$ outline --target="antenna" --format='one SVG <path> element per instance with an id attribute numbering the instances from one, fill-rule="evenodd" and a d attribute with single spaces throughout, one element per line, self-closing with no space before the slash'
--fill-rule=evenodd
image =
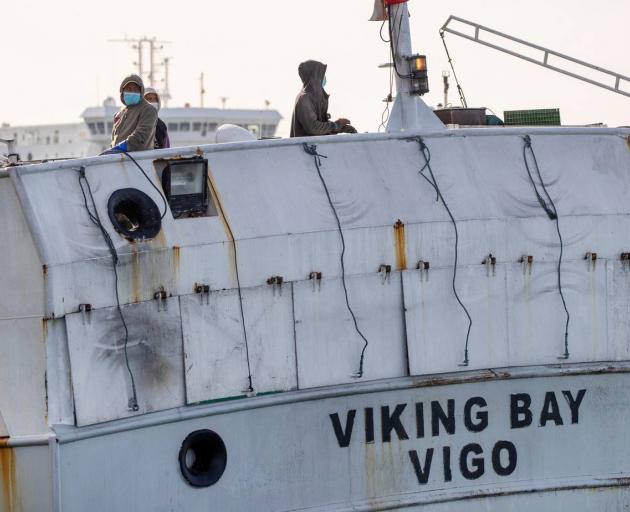
<path id="1" fill-rule="evenodd" d="M 156 88 L 157 82 L 164 82 L 165 86 L 162 93 L 163 99 L 168 90 L 167 79 L 159 79 L 159 66 L 165 67 L 165 77 L 168 74 L 167 67 L 168 58 L 163 59 L 162 64 L 156 64 L 157 54 L 164 49 L 164 44 L 170 44 L 170 41 L 164 41 L 158 40 L 154 37 L 150 38 L 144 36 L 140 38 L 129 38 L 109 40 L 109 42 L 124 43 L 130 45 L 131 49 L 137 51 L 137 60 L 133 63 L 137 68 L 137 73 L 149 87 Z M 148 59 L 149 69 L 145 71 L 145 59 L 148 53 Z"/>
<path id="2" fill-rule="evenodd" d="M 202 109 L 204 106 L 204 96 L 206 92 L 204 86 L 204 73 L 202 72 L 199 79 L 200 81 L 200 105 Z"/>
<path id="3" fill-rule="evenodd" d="M 225 107 L 226 103 L 229 98 L 227 97 L 222 97 L 224 96 L 218 98 L 220 99 L 222 106 L 222 108 L 225 109 Z"/>

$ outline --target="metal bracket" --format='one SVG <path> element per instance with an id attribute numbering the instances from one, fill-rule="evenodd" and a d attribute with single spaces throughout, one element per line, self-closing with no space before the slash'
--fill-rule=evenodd
<path id="1" fill-rule="evenodd" d="M 154 298 L 157 302 L 158 312 L 162 311 L 166 311 L 168 303 L 167 301 L 168 295 L 163 286 L 160 286 L 154 294 Z"/>
<path id="2" fill-rule="evenodd" d="M 88 303 L 82 303 L 84 304 L 80 304 L 78 310 L 81 314 L 82 322 L 83 325 L 92 323 L 91 322 L 91 317 L 92 305 Z"/>
<path id="3" fill-rule="evenodd" d="M 428 282 L 429 278 L 430 261 L 419 260 L 416 266 L 416 269 L 420 271 L 420 280 L 422 281 L 424 280 Z"/>
<path id="4" fill-rule="evenodd" d="M 531 275 L 534 259 L 535 258 L 531 255 L 523 255 L 519 261 L 519 263 L 521 263 L 523 267 L 523 275 Z"/>
<path id="5" fill-rule="evenodd" d="M 194 289 L 195 293 L 199 295 L 200 300 L 200 304 L 204 304 L 204 296 L 205 298 L 205 303 L 209 305 L 209 298 L 210 286 L 205 284 L 197 284 L 196 282 Z"/>
<path id="6" fill-rule="evenodd" d="M 486 256 L 482 262 L 483 265 L 486 265 L 487 275 L 488 277 L 492 276 L 496 276 L 496 265 L 497 261 L 495 256 L 491 253 L 487 256 Z"/>
<path id="7" fill-rule="evenodd" d="M 381 274 L 382 284 L 389 283 L 391 275 L 391 265 L 384 264 L 380 264 L 378 272 Z"/>
<path id="8" fill-rule="evenodd" d="M 309 274 L 309 278 L 312 282 L 313 287 L 313 291 L 320 290 L 321 290 L 321 287 L 322 273 L 318 271 L 314 271 Z"/>
<path id="9" fill-rule="evenodd" d="M 273 286 L 273 294 L 275 297 L 276 293 L 277 289 L 280 296 L 282 295 L 282 285 L 285 279 L 281 276 L 273 276 L 268 279 L 267 280 L 267 284 Z"/>
<path id="10" fill-rule="evenodd" d="M 597 253 L 593 252 L 587 252 L 584 257 L 584 258 L 587 262 L 587 270 L 590 271 L 594 271 L 595 269 L 598 256 Z"/>

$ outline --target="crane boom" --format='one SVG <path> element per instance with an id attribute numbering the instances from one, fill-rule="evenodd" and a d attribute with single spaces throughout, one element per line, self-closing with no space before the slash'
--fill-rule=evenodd
<path id="1" fill-rule="evenodd" d="M 450 33 L 527 61 L 616 93 L 630 97 L 629 85 L 630 87 L 630 77 L 617 73 L 538 45 L 523 40 L 459 17 L 451 15 L 440 29 L 440 33 L 443 37 L 445 33 Z M 542 59 L 537 59 L 480 38 L 483 32 L 495 35 L 512 42 L 520 44 L 528 48 L 542 52 Z M 568 62 L 606 76 L 599 81 L 558 66 L 549 63 L 550 56 L 556 60 Z M 473 36 L 450 27 L 453 21 L 475 28 Z"/>

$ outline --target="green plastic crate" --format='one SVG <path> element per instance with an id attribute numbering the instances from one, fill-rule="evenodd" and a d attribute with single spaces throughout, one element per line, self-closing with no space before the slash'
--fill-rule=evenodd
<path id="1" fill-rule="evenodd" d="M 518 126 L 561 126 L 560 109 L 531 109 L 529 110 L 524 110 L 504 111 L 504 119 L 505 125 Z"/>

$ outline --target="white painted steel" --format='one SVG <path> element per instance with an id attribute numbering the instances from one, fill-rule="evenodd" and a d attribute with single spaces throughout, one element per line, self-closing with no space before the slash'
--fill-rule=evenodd
<path id="1" fill-rule="evenodd" d="M 307 388 L 353 382 L 355 374 L 359 371 L 360 357 L 365 342 L 356 331 L 345 301 L 341 278 L 330 278 L 318 283 L 314 281 L 305 281 L 294 284 L 295 319 L 295 338 L 296 342 L 299 388 Z M 347 285 L 350 304 L 356 316 L 359 329 L 369 342 L 364 363 L 364 380 L 371 380 L 403 376 L 407 374 L 400 273 L 394 272 L 386 278 L 378 274 L 348 277 Z"/>
<path id="2" fill-rule="evenodd" d="M 135 380 L 139 410 L 135 413 L 128 410 L 129 399 L 133 396 L 131 382 L 124 355 L 124 330 L 116 308 L 104 308 L 85 315 L 78 313 L 67 315 L 66 319 L 77 425 L 92 424 L 126 417 L 130 415 L 177 407 L 185 404 L 184 395 L 182 334 L 179 299 L 171 298 L 161 305 L 162 310 L 158 311 L 158 302 L 154 301 L 127 306 L 122 309 L 129 331 L 127 350 L 130 368 Z"/>

